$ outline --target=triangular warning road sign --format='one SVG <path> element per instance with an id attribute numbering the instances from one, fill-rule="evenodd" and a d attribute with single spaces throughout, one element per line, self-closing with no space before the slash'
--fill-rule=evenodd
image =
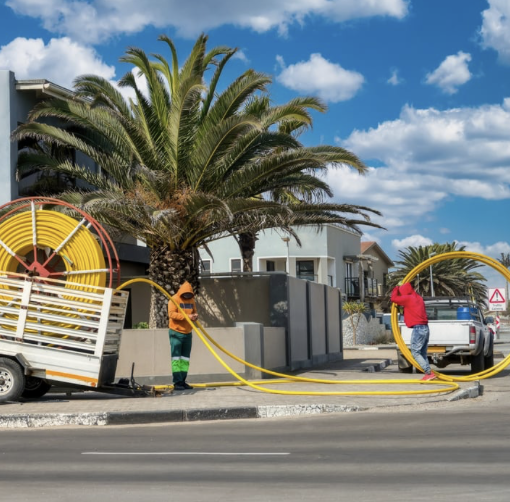
<path id="1" fill-rule="evenodd" d="M 497 289 L 495 289 L 492 295 L 489 300 L 489 303 L 506 303 L 504 295 Z"/>

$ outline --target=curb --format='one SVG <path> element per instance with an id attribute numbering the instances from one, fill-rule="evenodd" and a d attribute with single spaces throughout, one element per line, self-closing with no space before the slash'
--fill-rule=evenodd
<path id="1" fill-rule="evenodd" d="M 449 402 L 454 401 L 461 400 L 459 399 L 475 398 L 483 395 L 483 385 L 480 384 L 480 381 L 474 381 L 475 385 L 471 387 L 459 391 L 448 399 Z"/>
<path id="2" fill-rule="evenodd" d="M 371 365 L 363 369 L 363 371 L 371 373 L 376 372 L 378 372 L 382 370 L 388 366 L 393 364 L 393 360 L 391 359 L 387 359 L 375 365 Z"/>
<path id="3" fill-rule="evenodd" d="M 148 412 L 116 412 L 63 414 L 0 415 L 0 428 L 29 428 L 52 427 L 70 425 L 97 426 L 120 425 L 134 425 L 171 422 L 185 422 L 215 420 L 270 418 L 289 416 L 310 415 L 326 413 L 364 411 L 368 409 L 359 406 L 315 404 L 313 405 L 283 405 L 204 409 L 179 410 Z"/>

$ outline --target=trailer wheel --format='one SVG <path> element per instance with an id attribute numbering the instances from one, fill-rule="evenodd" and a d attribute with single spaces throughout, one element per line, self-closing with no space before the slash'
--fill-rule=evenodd
<path id="1" fill-rule="evenodd" d="M 34 399 L 39 398 L 43 396 L 50 390 L 51 386 L 47 381 L 37 377 L 28 376 L 25 380 L 25 385 L 21 397 L 29 399 Z"/>
<path id="2" fill-rule="evenodd" d="M 17 401 L 20 397 L 25 386 L 25 377 L 22 368 L 17 362 L 7 358 L 0 358 L 0 402 L 11 401 Z"/>

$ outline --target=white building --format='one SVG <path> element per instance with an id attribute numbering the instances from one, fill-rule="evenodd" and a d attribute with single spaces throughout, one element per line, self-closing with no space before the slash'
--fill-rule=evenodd
<path id="1" fill-rule="evenodd" d="M 294 228 L 301 242 L 300 247 L 293 237 L 289 238 L 281 232 L 273 230 L 258 233 L 253 259 L 253 272 L 287 271 L 291 276 L 331 286 L 340 289 L 347 299 L 373 302 L 385 294 L 385 277 L 393 263 L 375 242 L 361 242 L 361 234 L 342 225 L 328 224 L 320 228 L 305 226 Z M 212 274 L 235 273 L 242 272 L 242 261 L 239 246 L 232 236 L 208 244 L 211 255 L 204 250 L 200 250 L 203 272 Z"/>

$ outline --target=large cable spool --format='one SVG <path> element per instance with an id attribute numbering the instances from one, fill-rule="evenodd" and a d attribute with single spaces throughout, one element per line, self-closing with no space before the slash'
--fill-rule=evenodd
<path id="1" fill-rule="evenodd" d="M 86 303 L 101 303 L 91 295 L 87 298 L 87 293 L 101 294 L 105 287 L 111 288 L 115 279 L 118 285 L 120 278 L 120 266 L 117 253 L 110 238 L 100 224 L 89 215 L 76 207 L 53 198 L 24 198 L 11 202 L 0 207 L 0 275 L 11 279 L 28 280 L 38 283 L 60 287 L 62 291 L 73 290 L 77 293 L 68 295 L 62 292 L 54 295 L 55 299 L 74 301 L 79 299 L 84 308 L 59 306 L 61 315 L 69 318 L 70 324 L 43 320 L 38 324 L 46 326 L 37 333 L 49 336 L 61 336 L 52 332 L 51 325 L 72 330 L 81 330 L 79 320 L 88 318 Z M 0 305 L 9 308 L 19 310 L 17 286 L 1 286 Z M 54 301 L 50 298 L 48 302 L 28 307 L 30 319 L 35 320 L 42 314 L 55 311 Z M 10 330 L 15 329 L 18 313 L 5 313 L 0 320 L 0 328 Z M 77 219 L 52 209 L 65 210 L 78 218 Z"/>
<path id="2" fill-rule="evenodd" d="M 120 282 L 120 266 L 117 254 L 110 238 L 100 224 L 89 215 L 74 206 L 52 198 L 24 198 L 11 202 L 0 207 L 0 272 L 7 272 L 23 274 L 42 280 L 46 278 L 66 281 L 65 288 L 88 290 L 86 286 L 97 287 L 112 287 L 114 282 Z M 63 213 L 45 208 L 67 209 L 82 219 L 77 220 Z"/>

